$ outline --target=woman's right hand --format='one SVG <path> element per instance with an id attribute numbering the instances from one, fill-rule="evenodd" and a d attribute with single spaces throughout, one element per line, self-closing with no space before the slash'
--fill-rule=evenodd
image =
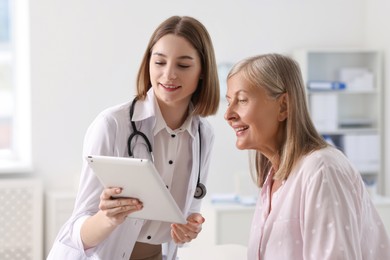
<path id="1" fill-rule="evenodd" d="M 107 188 L 103 190 L 100 196 L 100 201 L 99 208 L 103 214 L 109 219 L 111 225 L 116 226 L 124 222 L 127 216 L 132 213 L 141 210 L 143 207 L 142 202 L 135 198 L 120 197 L 122 190 L 121 188 Z"/>
<path id="2" fill-rule="evenodd" d="M 84 249 L 92 248 L 108 237 L 111 232 L 119 225 L 124 222 L 127 216 L 132 213 L 141 210 L 143 207 L 142 202 L 135 198 L 125 198 L 120 196 L 122 189 L 117 187 L 115 188 L 108 188 L 104 189 L 100 196 L 99 211 L 94 215 L 86 219 L 82 226 L 80 231 Z"/>

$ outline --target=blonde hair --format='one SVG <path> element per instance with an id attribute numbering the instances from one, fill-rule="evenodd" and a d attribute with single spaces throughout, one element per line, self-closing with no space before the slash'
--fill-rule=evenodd
<path id="1" fill-rule="evenodd" d="M 151 88 L 149 61 L 150 61 L 152 48 L 159 39 L 168 34 L 173 34 L 184 38 L 191 43 L 198 53 L 201 61 L 202 69 L 202 77 L 199 81 L 197 89 L 193 95 L 191 100 L 194 106 L 193 115 L 207 116 L 215 114 L 218 109 L 220 96 L 218 74 L 214 50 L 210 36 L 204 25 L 194 18 L 186 16 L 172 16 L 160 24 L 153 33 L 150 39 L 144 55 L 141 64 L 137 77 L 137 98 L 142 100 L 145 99 L 147 91 Z"/>
<path id="2" fill-rule="evenodd" d="M 302 156 L 316 150 L 327 146 L 327 144 L 315 128 L 309 115 L 307 101 L 304 84 L 299 66 L 294 60 L 286 56 L 278 54 L 267 54 L 250 57 L 243 60 L 234 65 L 227 77 L 228 79 L 239 72 L 253 87 L 264 88 L 270 97 L 276 98 L 285 93 L 287 94 L 288 112 L 287 120 L 284 124 L 284 138 L 282 143 L 279 148 L 280 164 L 274 176 L 275 180 L 283 180 L 287 179 L 295 165 Z M 259 187 L 263 186 L 266 177 L 272 166 L 268 158 L 258 151 L 255 152 L 251 159 L 252 170 L 255 165 L 256 182 Z"/>

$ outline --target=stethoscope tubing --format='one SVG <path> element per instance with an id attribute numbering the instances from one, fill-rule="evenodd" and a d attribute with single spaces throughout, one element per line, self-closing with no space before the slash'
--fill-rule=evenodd
<path id="1" fill-rule="evenodd" d="M 152 146 L 149 139 L 148 138 L 145 134 L 137 129 L 135 123 L 132 119 L 134 112 L 135 104 L 138 100 L 136 96 L 132 102 L 132 103 L 129 110 L 129 115 L 132 128 L 133 132 L 130 135 L 128 139 L 128 154 L 130 157 L 134 157 L 134 154 L 131 148 L 131 143 L 134 137 L 139 136 L 143 138 L 146 143 L 147 149 L 151 156 L 152 162 L 154 162 L 154 158 Z M 199 145 L 199 168 L 198 173 L 197 184 L 195 193 L 194 197 L 197 199 L 201 199 L 206 195 L 207 191 L 205 185 L 204 185 L 200 182 L 201 162 L 201 153 L 202 147 L 201 143 L 202 141 L 201 139 L 200 122 L 198 127 Z"/>

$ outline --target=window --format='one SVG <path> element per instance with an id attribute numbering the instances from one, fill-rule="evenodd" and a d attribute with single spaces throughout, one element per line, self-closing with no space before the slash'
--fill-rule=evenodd
<path id="1" fill-rule="evenodd" d="M 30 90 L 29 61 L 28 4 L 28 0 L 0 0 L 0 173 L 6 173 L 25 172 L 31 170 L 31 149 L 30 106 Z"/>
<path id="2" fill-rule="evenodd" d="M 0 0 L 0 150 L 3 151 L 10 148 L 11 146 L 10 140 L 11 136 L 10 130 L 12 125 L 11 119 L 13 103 L 12 97 L 11 68 L 11 62 L 12 58 L 10 48 L 11 43 L 10 36 L 10 11 L 8 0 Z"/>

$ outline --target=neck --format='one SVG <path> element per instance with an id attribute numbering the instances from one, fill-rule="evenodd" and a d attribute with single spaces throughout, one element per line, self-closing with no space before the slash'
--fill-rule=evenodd
<path id="1" fill-rule="evenodd" d="M 267 149 L 269 150 L 262 149 L 264 150 L 260 152 L 268 159 L 270 164 L 271 164 L 271 169 L 274 173 L 278 171 L 280 163 L 280 157 L 279 152 L 275 149 Z"/>
<path id="2" fill-rule="evenodd" d="M 170 106 L 162 102 L 159 102 L 159 105 L 161 113 L 168 127 L 174 130 L 180 127 L 185 121 L 188 115 L 188 104 L 184 104 L 179 106 Z"/>

